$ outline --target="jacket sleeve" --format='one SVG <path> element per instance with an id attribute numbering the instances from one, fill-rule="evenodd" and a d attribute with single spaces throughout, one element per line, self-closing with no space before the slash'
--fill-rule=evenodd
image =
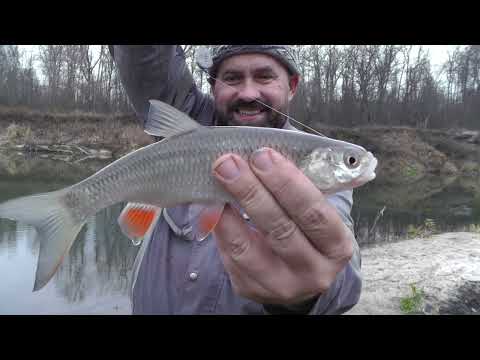
<path id="1" fill-rule="evenodd" d="M 121 82 L 142 126 L 144 126 L 147 119 L 150 99 L 156 99 L 167 103 L 188 114 L 193 118 L 206 125 L 212 119 L 213 109 L 213 102 L 196 87 L 193 77 L 187 66 L 183 49 L 178 45 L 110 45 L 109 50 L 114 59 Z"/>
<path id="2" fill-rule="evenodd" d="M 326 293 L 322 294 L 310 312 L 313 314 L 341 314 L 351 309 L 359 300 L 361 292 L 362 281 L 361 270 L 361 255 L 359 245 L 353 235 L 354 248 L 353 255 L 349 262 L 342 271 L 338 273 L 335 281 Z M 355 234 L 353 220 L 351 216 L 351 211 L 353 204 L 353 191 L 344 191 L 328 197 L 329 202 L 334 205 L 347 227 L 351 230 L 352 234 Z"/>
<path id="3" fill-rule="evenodd" d="M 346 312 L 356 305 L 360 297 L 362 284 L 361 267 L 361 256 L 359 246 L 355 238 L 352 237 L 354 244 L 354 249 L 352 257 L 347 265 L 337 275 L 336 279 L 327 291 L 321 295 L 312 303 L 302 304 L 297 307 L 289 308 L 274 306 L 276 307 L 268 306 L 264 307 L 265 313 L 276 314 L 307 314 L 316 315 L 341 314 Z M 354 233 L 353 219 L 350 214 L 353 203 L 353 191 L 350 190 L 331 195 L 327 199 L 335 208 L 348 228 Z"/>

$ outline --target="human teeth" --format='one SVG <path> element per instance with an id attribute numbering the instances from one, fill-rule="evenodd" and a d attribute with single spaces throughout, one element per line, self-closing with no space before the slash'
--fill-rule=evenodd
<path id="1" fill-rule="evenodd" d="M 239 113 L 242 115 L 250 116 L 255 115 L 260 113 L 260 111 L 259 110 L 251 111 L 245 111 L 239 110 Z"/>

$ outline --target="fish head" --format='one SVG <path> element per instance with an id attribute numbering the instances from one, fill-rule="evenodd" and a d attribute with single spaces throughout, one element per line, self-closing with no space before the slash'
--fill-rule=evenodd
<path id="1" fill-rule="evenodd" d="M 315 148 L 302 159 L 299 167 L 308 178 L 325 194 L 330 194 L 345 190 L 349 190 L 363 185 L 376 177 L 375 170 L 378 162 L 374 155 L 360 146 L 352 144 L 345 143 L 338 146 L 324 147 L 319 147 Z"/>

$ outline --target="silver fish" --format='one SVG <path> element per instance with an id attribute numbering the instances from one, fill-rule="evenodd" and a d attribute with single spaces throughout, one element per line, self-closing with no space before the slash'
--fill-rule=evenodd
<path id="1" fill-rule="evenodd" d="M 135 224 L 138 215 L 134 212 L 150 208 L 155 209 L 155 218 L 159 216 L 159 209 L 188 203 L 201 204 L 218 204 L 233 203 L 234 199 L 218 184 L 212 173 L 212 163 L 221 155 L 230 152 L 236 153 L 246 159 L 256 150 L 263 147 L 273 148 L 295 163 L 316 185 L 320 190 L 327 194 L 360 186 L 375 178 L 376 158 L 362 147 L 342 141 L 291 130 L 251 127 L 204 127 L 172 106 L 156 100 L 151 100 L 147 133 L 166 138 L 160 141 L 135 151 L 117 160 L 81 182 L 60 190 L 11 200 L 0 204 L 0 218 L 9 218 L 35 226 L 40 243 L 40 249 L 33 291 L 39 290 L 51 279 L 88 218 L 103 209 L 117 203 L 130 202 L 127 208 L 135 210 L 125 215 L 127 220 Z M 132 236 L 136 236 L 133 227 Z"/>

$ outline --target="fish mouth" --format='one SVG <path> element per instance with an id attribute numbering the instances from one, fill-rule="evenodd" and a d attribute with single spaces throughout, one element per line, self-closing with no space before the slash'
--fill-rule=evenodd
<path id="1" fill-rule="evenodd" d="M 367 156 L 369 160 L 369 165 L 365 171 L 364 170 L 363 176 L 371 178 L 368 180 L 373 180 L 376 176 L 375 170 L 378 164 L 378 161 L 370 151 L 369 153 L 368 151 Z"/>

